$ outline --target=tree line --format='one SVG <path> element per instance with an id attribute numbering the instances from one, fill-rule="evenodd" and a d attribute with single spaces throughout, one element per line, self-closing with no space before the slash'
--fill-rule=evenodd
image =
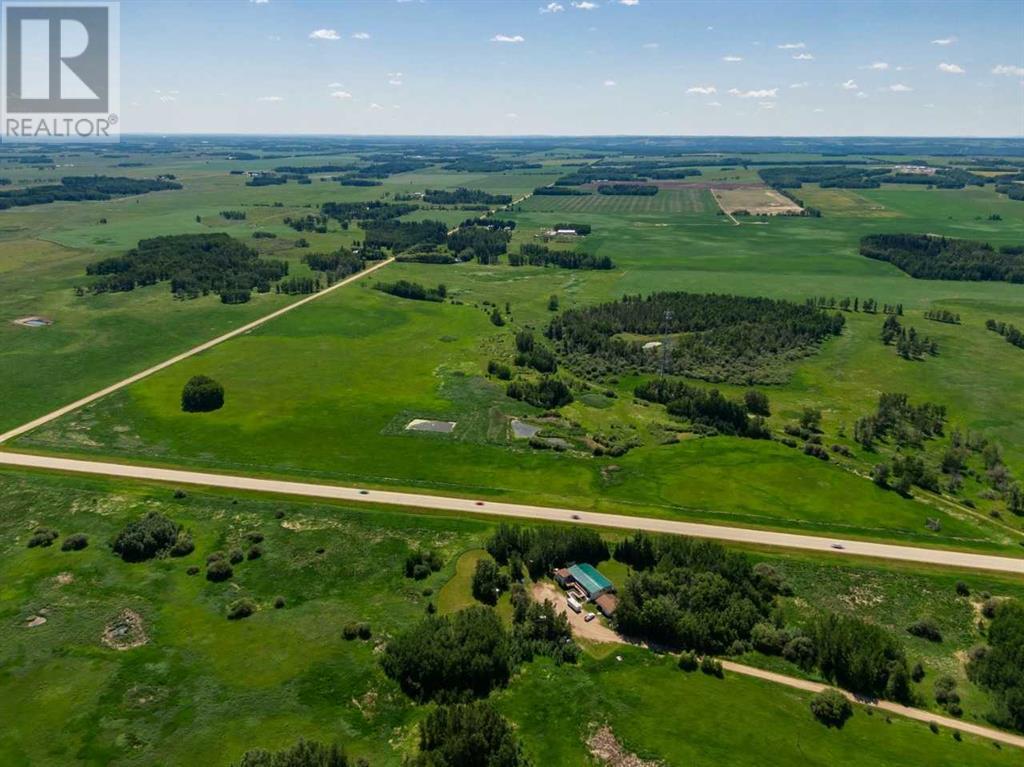
<path id="1" fill-rule="evenodd" d="M 741 402 L 729 399 L 716 389 L 702 389 L 677 380 L 658 378 L 638 384 L 633 393 L 639 399 L 666 405 L 668 413 L 722 434 L 760 439 L 770 439 L 770 433 L 761 414 L 766 415 L 769 411 L 767 396 L 759 392 Z M 760 413 L 752 418 L 748 413 Z"/>
<path id="2" fill-rule="evenodd" d="M 453 190 L 427 189 L 423 195 L 423 200 L 428 203 L 442 205 L 465 204 L 506 205 L 512 202 L 512 195 L 496 194 L 491 194 L 484 191 L 459 187 Z"/>
<path id="3" fill-rule="evenodd" d="M 928 235 L 908 234 L 878 234 L 862 237 L 860 244 L 860 254 L 866 257 L 891 263 L 915 278 L 926 279 L 980 281 L 1001 281 L 1024 284 L 1024 247 L 1004 246 L 998 249 L 987 243 Z"/>
<path id="4" fill-rule="evenodd" d="M 520 246 L 519 252 L 508 256 L 509 265 L 515 267 L 527 265 L 536 266 L 550 266 L 568 269 L 599 270 L 607 270 L 615 268 L 614 263 L 608 255 L 601 256 L 577 251 L 565 251 L 553 250 L 544 245 L 525 243 Z"/>
<path id="5" fill-rule="evenodd" d="M 995 332 L 1004 337 L 1006 341 L 1019 348 L 1024 349 L 1024 332 L 1013 325 L 1000 321 L 990 319 L 986 321 L 986 328 L 991 331 Z"/>
<path id="6" fill-rule="evenodd" d="M 603 195 L 620 196 L 655 196 L 658 192 L 658 187 L 655 185 L 622 183 L 624 184 L 600 184 L 597 188 L 597 192 Z"/>
<path id="7" fill-rule="evenodd" d="M 46 204 L 61 201 L 99 201 L 160 191 L 182 189 L 181 184 L 163 179 L 136 179 L 124 177 L 93 176 L 62 177 L 59 184 L 50 184 L 0 192 L 0 210 L 17 207 Z"/>

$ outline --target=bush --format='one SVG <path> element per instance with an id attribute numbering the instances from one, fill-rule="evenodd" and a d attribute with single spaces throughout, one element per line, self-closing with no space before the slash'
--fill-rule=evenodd
<path id="1" fill-rule="evenodd" d="M 783 649 L 782 654 L 785 659 L 799 666 L 802 670 L 809 671 L 815 666 L 817 659 L 817 653 L 812 639 L 806 636 L 800 635 L 789 640 Z"/>
<path id="2" fill-rule="evenodd" d="M 199 375 L 191 377 L 182 390 L 181 407 L 184 412 L 210 412 L 221 408 L 224 403 L 224 390 L 222 385 L 208 376 Z"/>
<path id="3" fill-rule="evenodd" d="M 419 580 L 425 579 L 432 572 L 439 571 L 443 565 L 443 560 L 438 552 L 431 550 L 415 550 L 408 554 L 405 561 L 404 568 L 405 576 Z"/>
<path id="4" fill-rule="evenodd" d="M 27 548 L 44 547 L 49 547 L 59 536 L 58 530 L 44 527 L 39 527 L 34 530 L 32 536 L 28 539 Z"/>
<path id="5" fill-rule="evenodd" d="M 937 643 L 942 643 L 942 638 L 941 632 L 934 620 L 930 618 L 922 618 L 910 625 L 906 630 L 912 635 Z"/>
<path id="6" fill-rule="evenodd" d="M 82 533 L 77 533 L 69 536 L 64 540 L 61 547 L 62 551 L 78 551 L 84 549 L 88 546 L 88 537 Z"/>
<path id="7" fill-rule="evenodd" d="M 354 622 L 349 622 L 344 625 L 342 631 L 342 635 L 344 639 L 350 641 L 356 639 L 359 633 L 358 624 Z"/>
<path id="8" fill-rule="evenodd" d="M 286 599 L 282 596 L 277 596 L 274 600 L 273 605 L 275 609 L 283 609 L 286 605 Z"/>
<path id="9" fill-rule="evenodd" d="M 254 545 L 250 547 L 247 553 L 246 558 L 251 561 L 262 557 L 263 551 L 262 547 L 258 545 Z"/>
<path id="10" fill-rule="evenodd" d="M 253 544 L 258 544 L 264 542 L 264 535 L 258 531 L 254 531 L 248 533 L 244 536 L 247 541 Z"/>
<path id="11" fill-rule="evenodd" d="M 934 685 L 934 694 L 936 702 L 945 707 L 960 703 L 960 697 L 957 691 L 957 683 L 955 678 L 947 675 L 937 678 Z"/>
<path id="12" fill-rule="evenodd" d="M 186 572 L 189 576 L 193 576 L 199 574 L 200 568 L 194 565 L 187 568 Z"/>
<path id="13" fill-rule="evenodd" d="M 244 555 L 241 550 L 236 548 L 230 551 L 228 557 L 229 561 L 232 565 L 240 563 L 244 560 Z"/>
<path id="14" fill-rule="evenodd" d="M 250 616 L 257 611 L 257 605 L 252 599 L 246 598 L 241 598 L 231 603 L 229 607 L 227 616 L 229 620 L 238 620 L 246 618 Z"/>
<path id="15" fill-rule="evenodd" d="M 956 592 L 958 596 L 969 596 L 971 592 L 969 586 L 963 581 L 958 581 L 956 584 Z"/>
<path id="16" fill-rule="evenodd" d="M 207 580 L 214 582 L 222 582 L 229 579 L 233 576 L 233 569 L 229 563 L 223 559 L 217 559 L 208 564 L 206 575 Z"/>
<path id="17" fill-rule="evenodd" d="M 113 546 L 114 552 L 127 562 L 141 562 L 168 553 L 177 542 L 179 537 L 180 527 L 168 518 L 157 512 L 149 512 L 143 517 L 127 524 L 116 537 Z"/>
<path id="18" fill-rule="evenodd" d="M 700 669 L 702 673 L 719 678 L 724 678 L 724 673 L 723 666 L 719 661 L 708 655 L 702 657 L 700 664 Z"/>
<path id="19" fill-rule="evenodd" d="M 686 672 L 692 672 L 698 670 L 699 663 L 696 654 L 690 651 L 684 651 L 680 653 L 678 665 L 680 669 Z"/>
<path id="20" fill-rule="evenodd" d="M 193 552 L 195 547 L 194 542 L 190 533 L 179 531 L 178 537 L 169 552 L 170 556 L 175 557 L 184 557 Z"/>
<path id="21" fill-rule="evenodd" d="M 835 727 L 840 730 L 853 713 L 853 709 L 849 700 L 840 692 L 833 688 L 828 688 L 814 695 L 810 704 L 811 711 L 817 720 L 829 727 Z"/>
<path id="22" fill-rule="evenodd" d="M 358 637 L 363 640 L 369 640 L 372 635 L 371 627 L 369 623 L 363 622 L 357 623 L 356 629 Z"/>

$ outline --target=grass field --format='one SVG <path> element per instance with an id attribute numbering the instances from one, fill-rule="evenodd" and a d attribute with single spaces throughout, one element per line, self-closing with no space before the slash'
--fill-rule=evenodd
<path id="1" fill-rule="evenodd" d="M 247 747 L 282 747 L 301 736 L 338 741 L 373 765 L 398 765 L 415 747 L 415 725 L 426 709 L 414 707 L 378 667 L 375 646 L 419 619 L 431 599 L 447 610 L 467 606 L 468 575 L 492 524 L 478 519 L 296 502 L 243 494 L 190 492 L 176 499 L 170 487 L 0 471 L 0 735 L 0 762 L 6 765 L 58 765 L 231 764 Z M 677 671 L 672 660 L 635 647 L 587 651 L 579 665 L 557 667 L 541 659 L 527 665 L 494 700 L 513 721 L 535 763 L 569 767 L 589 763 L 585 742 L 594 726 L 608 724 L 627 749 L 667 764 L 789 764 L 798 759 L 814 764 L 1013 764 L 1019 755 L 970 736 L 957 743 L 948 731 L 934 735 L 922 724 L 859 710 L 842 731 L 828 730 L 811 719 L 807 694 L 730 674 L 723 681 Z M 752 559 L 772 561 L 793 585 L 796 599 L 848 610 L 847 593 L 873 594 L 865 616 L 896 628 L 914 618 L 924 603 L 939 619 L 947 638 L 941 650 L 916 647 L 914 638 L 902 637 L 913 657 L 928 650 L 926 686 L 953 654 L 976 640 L 946 574 L 751 552 Z M 185 557 L 127 565 L 109 551 L 107 544 L 126 521 L 157 510 L 193 532 L 197 551 Z M 236 565 L 233 579 L 218 585 L 186 572 L 213 551 L 244 545 L 246 532 L 262 532 L 263 557 Z M 126 608 L 141 616 L 147 643 L 121 652 L 101 644 L 103 629 Z M 90 547 L 78 552 L 24 546 L 37 524 L 89 535 Z M 422 582 L 404 578 L 403 561 L 410 549 L 436 548 L 446 564 Z M 984 577 L 971 580 L 971 587 L 1006 596 L 1021 596 L 1021 581 Z M 982 721 L 988 705 L 983 693 L 964 683 L 965 717 Z M 260 611 L 242 622 L 225 619 L 227 604 L 241 596 L 256 600 Z M 344 641 L 340 629 L 351 620 L 371 623 L 371 641 Z M 601 567 L 620 583 L 625 569 L 615 564 Z M 42 615 L 47 622 L 27 629 L 27 618 Z M 273 609 L 276 596 L 285 597 L 285 607 Z"/>

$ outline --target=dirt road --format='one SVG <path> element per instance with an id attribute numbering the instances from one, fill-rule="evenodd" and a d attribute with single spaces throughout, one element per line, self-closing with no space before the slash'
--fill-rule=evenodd
<path id="1" fill-rule="evenodd" d="M 0 444 L 76 410 L 102 397 L 121 389 L 187 358 L 209 349 L 225 341 L 253 330 L 261 325 L 316 299 L 320 298 L 393 262 L 394 258 L 388 258 L 321 291 L 310 295 L 220 336 L 205 342 L 162 362 L 78 400 L 0 435 Z"/>
<path id="2" fill-rule="evenodd" d="M 592 641 L 602 643 L 622 642 L 623 640 L 615 631 L 602 623 L 602 619 L 596 618 L 589 622 L 585 620 L 586 612 L 576 613 L 568 608 L 566 601 L 566 594 L 550 583 L 538 582 L 533 584 L 531 592 L 534 600 L 540 602 L 547 600 L 552 602 L 558 612 L 566 615 L 574 634 L 579 637 Z"/>
<path id="3" fill-rule="evenodd" d="M 0 465 L 163 482 L 182 485 L 193 485 L 356 502 L 362 502 L 530 520 L 542 520 L 599 527 L 683 535 L 739 543 L 807 550 L 839 556 L 861 556 L 939 566 L 1024 574 L 1024 559 L 941 549 L 933 549 L 774 531 L 741 528 L 655 518 L 459 498 L 393 491 L 367 490 L 353 487 L 200 472 L 132 464 L 122 464 L 0 451 Z"/>

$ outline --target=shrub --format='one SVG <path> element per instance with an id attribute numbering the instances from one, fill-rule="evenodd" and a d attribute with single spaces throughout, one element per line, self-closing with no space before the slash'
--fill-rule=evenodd
<path id="1" fill-rule="evenodd" d="M 183 388 L 181 399 L 181 409 L 186 412 L 211 412 L 224 406 L 224 390 L 222 385 L 210 377 L 203 375 L 191 377 Z"/>
<path id="2" fill-rule="evenodd" d="M 911 677 L 914 682 L 920 682 L 924 679 L 925 675 L 925 671 L 923 666 L 920 662 L 916 662 L 912 668 L 911 673 Z"/>
<path id="3" fill-rule="evenodd" d="M 58 531 L 50 528 L 40 527 L 34 530 L 32 535 L 29 539 L 27 544 L 28 548 L 43 547 L 50 547 L 59 535 Z"/>
<path id="4" fill-rule="evenodd" d="M 206 575 L 207 580 L 214 582 L 221 582 L 230 579 L 233 575 L 233 569 L 229 563 L 223 559 L 217 559 L 208 564 Z"/>
<path id="5" fill-rule="evenodd" d="M 186 571 L 189 576 L 193 576 L 199 573 L 200 569 L 198 566 L 193 565 L 193 566 L 188 567 Z"/>
<path id="6" fill-rule="evenodd" d="M 195 547 L 191 534 L 187 532 L 179 532 L 178 536 L 174 544 L 169 551 L 170 556 L 175 557 L 184 557 L 193 552 Z"/>
<path id="7" fill-rule="evenodd" d="M 241 550 L 236 548 L 230 551 L 228 557 L 229 561 L 232 565 L 240 563 L 244 560 L 244 555 Z"/>
<path id="8" fill-rule="evenodd" d="M 176 489 L 173 494 L 173 498 L 179 500 L 186 498 L 188 494 L 184 490 L 180 489 Z"/>
<path id="9" fill-rule="evenodd" d="M 969 586 L 963 581 L 958 581 L 956 584 L 956 591 L 957 595 L 962 596 L 969 596 L 971 592 Z"/>
<path id="10" fill-rule="evenodd" d="M 934 620 L 930 618 L 922 618 L 910 625 L 907 629 L 908 633 L 932 642 L 941 643 L 942 639 L 941 632 Z"/>
<path id="11" fill-rule="evenodd" d="M 960 703 L 960 697 L 957 691 L 957 684 L 956 679 L 947 675 L 937 678 L 934 685 L 934 694 L 936 702 L 943 706 L 948 706 Z"/>
<path id="12" fill-rule="evenodd" d="M 274 600 L 273 605 L 275 609 L 283 609 L 286 605 L 286 599 L 282 596 L 277 596 Z"/>
<path id="13" fill-rule="evenodd" d="M 82 533 L 77 533 L 69 536 L 64 540 L 61 547 L 62 551 L 78 551 L 88 547 L 88 537 Z"/>
<path id="14" fill-rule="evenodd" d="M 995 617 L 996 611 L 999 605 L 999 600 L 989 597 L 984 599 L 980 609 L 981 613 L 985 618 L 992 619 Z"/>
<path id="15" fill-rule="evenodd" d="M 252 560 L 259 559 L 263 553 L 263 549 L 258 545 L 252 545 L 248 551 L 246 557 L 248 560 Z"/>
<path id="16" fill-rule="evenodd" d="M 840 692 L 833 688 L 828 688 L 814 695 L 810 704 L 811 711 L 817 720 L 829 727 L 842 728 L 845 723 L 853 714 L 853 709 L 849 700 Z"/>
<path id="17" fill-rule="evenodd" d="M 343 626 L 342 633 L 343 638 L 350 641 L 356 639 L 359 633 L 359 627 L 357 623 L 353 622 L 349 622 Z"/>
<path id="18" fill-rule="evenodd" d="M 407 555 L 404 566 L 405 576 L 419 580 L 426 578 L 430 573 L 440 570 L 443 565 L 443 561 L 440 555 L 436 551 L 430 550 L 414 550 Z"/>
<path id="19" fill-rule="evenodd" d="M 359 622 L 356 627 L 358 637 L 363 640 L 369 640 L 372 635 L 371 627 L 369 623 L 363 622 Z"/>
<path id="20" fill-rule="evenodd" d="M 700 664 L 700 669 L 702 673 L 719 678 L 724 678 L 724 671 L 722 665 L 719 661 L 708 655 L 702 657 Z"/>
<path id="21" fill-rule="evenodd" d="M 252 599 L 246 598 L 241 598 L 231 603 L 229 607 L 227 616 L 229 620 L 238 620 L 246 618 L 250 616 L 257 611 L 257 605 Z"/>
<path id="22" fill-rule="evenodd" d="M 247 541 L 253 544 L 258 544 L 264 542 L 264 535 L 258 531 L 254 531 L 248 533 L 244 536 Z"/>
<path id="23" fill-rule="evenodd" d="M 113 549 L 125 562 L 140 562 L 168 553 L 178 540 L 180 528 L 172 520 L 157 512 L 149 512 L 143 517 L 129 523 L 119 532 L 113 544 Z"/>
<path id="24" fill-rule="evenodd" d="M 805 671 L 809 671 L 815 666 L 817 659 L 817 655 L 813 640 L 809 637 L 801 635 L 793 638 L 787 642 L 783 649 L 782 654 L 785 659 L 795 664 Z"/>
<path id="25" fill-rule="evenodd" d="M 678 664 L 680 669 L 686 672 L 692 672 L 697 670 L 699 663 L 696 654 L 690 651 L 682 651 L 680 655 Z"/>

